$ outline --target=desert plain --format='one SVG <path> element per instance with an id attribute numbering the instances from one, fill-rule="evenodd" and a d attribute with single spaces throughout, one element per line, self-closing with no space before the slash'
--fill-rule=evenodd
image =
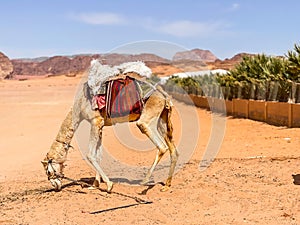
<path id="1" fill-rule="evenodd" d="M 113 190 L 124 195 L 108 194 L 99 190 L 93 190 L 68 180 L 63 180 L 64 186 L 60 192 L 55 192 L 50 184 L 40 163 L 49 149 L 65 116 L 72 104 L 82 77 L 57 76 L 42 79 L 16 80 L 6 80 L 0 81 L 0 198 L 0 224 L 44 225 L 77 224 L 179 224 L 273 224 L 300 224 L 300 128 L 278 127 L 255 121 L 230 117 L 225 117 L 226 124 L 220 147 L 213 162 L 206 169 L 199 169 L 199 165 L 205 152 L 212 134 L 212 112 L 174 101 L 175 112 L 172 118 L 174 125 L 174 139 L 179 148 L 180 155 L 185 155 L 185 150 L 193 142 L 193 152 L 184 165 L 175 174 L 171 189 L 167 192 L 160 192 L 164 179 L 148 186 L 142 186 L 125 179 L 121 181 L 113 177 L 116 182 Z M 114 127 L 107 127 L 104 131 L 103 145 L 117 159 L 132 165 L 151 165 L 156 151 L 154 147 L 148 151 L 135 154 L 116 137 Z M 87 163 L 75 138 L 72 143 L 75 148 L 70 150 L 65 171 L 65 175 L 74 179 L 92 183 L 95 173 Z M 143 142 L 144 138 L 132 122 L 130 126 L 131 133 Z M 182 129 L 186 117 L 196 113 L 197 119 Z M 137 197 L 152 203 L 150 204 L 140 204 L 126 195 Z M 100 187 L 105 188 L 103 182 Z"/>

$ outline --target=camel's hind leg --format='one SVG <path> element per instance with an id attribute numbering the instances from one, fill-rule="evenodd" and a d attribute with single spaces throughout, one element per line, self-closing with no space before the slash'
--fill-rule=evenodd
<path id="1" fill-rule="evenodd" d="M 161 135 L 163 136 L 168 146 L 169 151 L 170 153 L 171 163 L 169 173 L 169 175 L 163 188 L 162 191 L 167 191 L 171 185 L 172 178 L 174 173 L 179 154 L 175 145 L 173 141 L 173 128 L 170 117 L 172 108 L 168 108 L 170 109 L 164 109 L 163 113 L 162 113 L 159 125 Z"/>
<path id="2" fill-rule="evenodd" d="M 165 109 L 165 99 L 157 96 L 151 96 L 148 100 L 144 108 L 140 118 L 137 122 L 137 126 L 138 126 L 142 133 L 146 134 L 148 137 L 154 144 L 158 149 L 155 159 L 145 178 L 141 184 L 146 184 L 149 180 L 157 164 L 158 164 L 165 152 L 169 150 L 171 155 L 171 164 L 168 178 L 164 190 L 171 185 L 171 181 L 174 171 L 177 160 L 177 152 L 175 147 L 168 138 L 163 137 L 168 135 L 163 134 L 162 130 L 158 131 L 158 124 L 161 119 L 162 114 Z"/>
<path id="3" fill-rule="evenodd" d="M 87 156 L 87 158 L 92 165 L 95 169 L 97 174 L 96 177 L 96 181 L 100 182 L 100 176 L 106 184 L 107 186 L 107 191 L 109 192 L 112 190 L 113 186 L 113 182 L 111 182 L 102 169 L 99 164 L 99 152 L 101 151 L 102 145 L 102 134 L 103 122 L 102 118 L 98 117 L 100 118 L 96 118 L 91 121 L 91 128 L 89 146 L 89 152 Z"/>

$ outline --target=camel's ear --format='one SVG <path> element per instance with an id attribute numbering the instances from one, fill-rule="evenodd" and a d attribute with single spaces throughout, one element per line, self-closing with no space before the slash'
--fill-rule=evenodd
<path id="1" fill-rule="evenodd" d="M 43 160 L 43 161 L 40 162 L 42 163 L 44 167 L 47 166 L 48 162 L 48 161 Z"/>

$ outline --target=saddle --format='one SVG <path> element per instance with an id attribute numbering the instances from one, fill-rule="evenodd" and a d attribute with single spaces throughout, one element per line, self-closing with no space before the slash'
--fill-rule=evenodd
<path id="1" fill-rule="evenodd" d="M 114 118 L 127 116 L 130 114 L 140 114 L 143 108 L 144 104 L 144 100 L 141 95 L 142 95 L 141 90 L 137 81 L 131 77 L 127 76 L 123 80 L 122 78 L 118 79 L 108 80 L 104 85 L 106 86 L 101 88 L 104 93 L 96 95 L 92 97 L 92 106 L 94 110 L 98 109 L 99 110 L 105 110 L 108 118 Z"/>
<path id="2" fill-rule="evenodd" d="M 138 84 L 135 79 L 131 78 L 127 76 L 125 79 L 120 79 L 109 81 L 106 94 L 106 110 L 107 116 L 111 118 L 120 117 L 126 116 L 130 114 L 140 114 L 143 108 L 143 99 L 141 98 L 141 94 L 138 87 Z"/>
<path id="3" fill-rule="evenodd" d="M 92 60 L 89 72 L 87 84 L 89 88 L 92 106 L 93 110 L 105 110 L 107 118 L 114 118 L 127 116 L 131 114 L 140 114 L 143 108 L 145 100 L 147 99 L 153 91 L 153 87 L 146 95 L 142 96 L 142 92 L 139 83 L 150 77 L 152 73 L 151 69 L 142 62 L 139 61 L 135 62 L 127 62 L 116 66 L 102 65 L 99 60 Z"/>

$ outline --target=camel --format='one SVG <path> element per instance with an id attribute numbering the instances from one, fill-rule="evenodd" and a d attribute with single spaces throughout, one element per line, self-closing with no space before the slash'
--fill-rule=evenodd
<path id="1" fill-rule="evenodd" d="M 118 123 L 131 122 L 135 122 L 140 131 L 147 136 L 158 149 L 153 163 L 140 185 L 146 185 L 150 180 L 152 174 L 156 166 L 167 151 L 170 153 L 170 164 L 169 173 L 165 183 L 160 191 L 167 191 L 170 187 L 179 154 L 173 140 L 173 129 L 171 119 L 172 110 L 173 106 L 169 96 L 160 86 L 151 86 L 152 90 L 144 104 L 142 111 L 139 113 L 131 113 L 126 116 L 114 118 L 108 118 L 106 109 L 98 110 L 93 109 L 91 102 L 93 96 L 93 92 L 86 81 L 78 93 L 71 108 L 63 122 L 55 139 L 52 144 L 48 153 L 42 162 L 49 180 L 55 190 L 60 191 L 62 187 L 62 183 L 64 164 L 66 160 L 71 141 L 81 121 L 86 120 L 91 124 L 89 143 L 89 150 L 86 157 L 95 170 L 96 174 L 93 186 L 99 187 L 101 179 L 106 183 L 107 191 L 111 192 L 114 183 L 109 179 L 100 166 L 100 157 L 102 149 L 102 130 L 104 126 L 110 126 Z M 139 77 L 136 72 L 128 71 L 122 76 L 132 76 Z"/>

